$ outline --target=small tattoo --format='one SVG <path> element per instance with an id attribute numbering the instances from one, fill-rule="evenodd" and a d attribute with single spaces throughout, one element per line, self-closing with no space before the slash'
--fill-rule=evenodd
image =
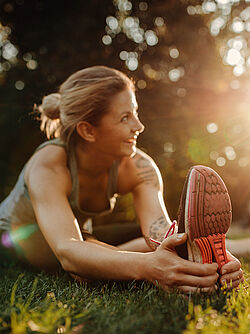
<path id="1" fill-rule="evenodd" d="M 153 242 L 152 242 L 148 236 L 144 235 L 143 235 L 146 242 L 149 247 L 153 250 L 154 250 L 159 246 L 157 245 Z"/>
<path id="2" fill-rule="evenodd" d="M 148 167 L 150 166 L 150 162 L 146 159 L 142 157 L 140 157 L 140 158 L 136 160 L 136 166 L 139 168 L 143 168 Z"/>
<path id="3" fill-rule="evenodd" d="M 149 232 L 149 237 L 158 241 L 162 242 L 166 233 L 167 229 L 169 225 L 165 217 L 163 216 L 161 216 L 161 217 L 151 224 Z"/>
<path id="4" fill-rule="evenodd" d="M 155 170 L 154 169 L 149 161 L 144 158 L 140 157 L 136 162 L 136 165 L 138 169 L 144 169 L 138 171 L 137 175 L 141 181 L 142 182 L 143 182 L 146 184 L 150 184 L 156 187 L 159 185 L 158 177 Z"/>

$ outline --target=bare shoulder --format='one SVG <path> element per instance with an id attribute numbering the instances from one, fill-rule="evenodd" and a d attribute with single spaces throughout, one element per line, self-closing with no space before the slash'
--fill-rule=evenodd
<path id="1" fill-rule="evenodd" d="M 161 178 L 159 170 L 153 159 L 148 155 L 144 152 L 137 148 L 136 153 L 133 157 L 126 158 L 122 160 L 119 168 L 118 189 L 121 189 L 121 193 L 133 191 L 133 189 L 139 185 L 151 186 L 155 187 L 159 187 L 161 183 Z"/>
<path id="2" fill-rule="evenodd" d="M 71 179 L 70 172 L 67 166 L 67 155 L 65 150 L 63 147 L 55 145 L 48 145 L 38 151 L 31 157 L 26 166 L 24 177 L 29 190 L 40 189 L 55 187 L 55 191 L 58 187 L 59 188 L 67 193 L 67 194 L 71 192 Z"/>

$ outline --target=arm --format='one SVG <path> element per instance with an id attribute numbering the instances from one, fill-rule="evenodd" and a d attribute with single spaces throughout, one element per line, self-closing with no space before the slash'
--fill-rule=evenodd
<path id="1" fill-rule="evenodd" d="M 78 223 L 75 218 L 68 201 L 68 197 L 71 191 L 71 182 L 70 175 L 63 157 L 58 156 L 53 160 L 45 164 L 42 153 L 30 167 L 26 177 L 26 181 L 35 213 L 40 229 L 53 252 L 65 270 L 85 278 L 112 279 L 141 279 L 138 269 L 142 261 L 141 256 L 144 254 L 119 252 L 113 249 L 109 249 L 100 245 L 90 243 L 83 240 Z"/>
<path id="2" fill-rule="evenodd" d="M 154 283 L 158 281 L 160 285 L 164 288 L 171 286 L 179 286 L 182 291 L 194 291 L 198 285 L 207 289 L 214 285 L 217 278 L 216 269 L 216 265 L 206 265 L 201 269 L 199 264 L 195 264 L 191 271 L 196 272 L 197 276 L 190 283 L 190 267 L 185 264 L 185 260 L 179 259 L 175 253 L 169 250 L 175 239 L 170 238 L 158 248 L 156 252 L 151 252 L 146 254 L 142 253 L 127 252 L 106 248 L 101 245 L 85 242 L 82 237 L 78 224 L 71 209 L 67 199 L 71 191 L 71 181 L 69 172 L 66 166 L 66 158 L 64 157 L 53 155 L 54 159 L 45 164 L 45 158 L 41 153 L 40 158 L 36 159 L 35 163 L 31 165 L 27 174 L 26 180 L 34 209 L 41 231 L 50 247 L 62 265 L 65 270 L 83 278 L 98 279 L 129 280 L 146 280 Z M 182 276 L 175 277 L 175 272 L 176 264 L 180 261 L 184 261 Z M 180 240 L 176 240 L 177 244 L 184 241 Z M 169 256 L 166 255 L 168 250 Z M 183 282 L 187 284 L 183 286 Z"/>
<path id="3" fill-rule="evenodd" d="M 139 220 L 144 237 L 152 250 L 156 249 L 156 245 L 149 240 L 151 238 L 162 241 L 171 223 L 164 204 L 162 192 L 162 180 L 158 169 L 152 159 L 138 149 L 137 154 L 131 159 L 121 163 L 118 183 L 120 192 L 132 191 L 134 198 L 135 209 Z M 185 260 L 179 257 L 174 250 L 176 246 L 186 241 L 186 235 L 175 234 L 162 242 L 155 252 L 149 253 L 154 255 L 156 259 L 152 266 L 151 274 L 157 276 L 156 272 L 163 272 L 164 280 L 157 279 L 158 283 L 163 287 L 170 286 L 174 286 L 183 291 L 195 291 L 200 284 L 207 289 L 213 288 L 210 284 L 209 276 L 218 277 L 216 272 L 217 264 L 207 265 L 202 265 Z M 216 278 L 212 284 L 214 285 Z"/>
<path id="4" fill-rule="evenodd" d="M 135 170 L 134 174 L 137 178 L 137 182 L 133 190 L 135 205 L 145 240 L 152 249 L 156 249 L 156 245 L 150 241 L 150 237 L 161 242 L 171 223 L 164 204 L 162 192 L 162 179 L 159 170 L 152 160 L 144 154 L 139 151 L 139 155 L 135 156 L 134 160 Z M 243 272 L 242 272 L 240 263 L 238 259 L 234 257 L 228 252 L 228 256 L 229 262 L 224 266 L 222 271 L 223 275 L 220 277 L 220 281 L 223 286 L 226 282 L 230 288 L 234 288 L 244 281 Z M 189 264 L 191 266 L 190 261 Z"/>
<path id="5" fill-rule="evenodd" d="M 155 244 L 150 241 L 150 237 L 161 242 L 163 241 L 164 236 L 171 225 L 171 222 L 164 204 L 163 195 L 163 185 L 160 173 L 157 167 L 151 159 L 146 159 L 146 156 L 135 157 L 136 175 L 138 178 L 138 182 L 133 191 L 136 210 L 141 226 L 144 237 L 149 246 L 153 249 L 156 248 Z"/>

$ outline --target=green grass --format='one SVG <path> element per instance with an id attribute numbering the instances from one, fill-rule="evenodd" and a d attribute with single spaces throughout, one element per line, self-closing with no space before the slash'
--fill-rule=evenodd
<path id="1" fill-rule="evenodd" d="M 228 292 L 222 290 L 210 296 L 206 295 L 183 296 L 175 292 L 166 293 L 145 282 L 100 282 L 80 284 L 70 279 L 66 272 L 56 276 L 52 276 L 45 273 L 35 273 L 28 269 L 19 266 L 0 264 L 0 333 L 98 333 L 102 334 L 125 333 L 158 333 L 187 333 L 250 333 L 249 314 L 250 291 L 246 284 L 238 291 Z M 243 263 L 245 272 L 246 282 L 250 283 L 250 258 Z"/>

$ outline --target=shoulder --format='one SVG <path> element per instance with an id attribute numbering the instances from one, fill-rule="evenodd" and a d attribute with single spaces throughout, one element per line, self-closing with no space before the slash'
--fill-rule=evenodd
<path id="1" fill-rule="evenodd" d="M 121 161 L 119 169 L 118 186 L 118 191 L 120 188 L 122 193 L 131 191 L 140 184 L 152 186 L 158 186 L 161 182 L 161 176 L 158 168 L 156 164 L 152 158 L 147 154 L 139 149 L 137 149 L 136 153 L 133 157 L 125 158 Z"/>
<path id="2" fill-rule="evenodd" d="M 60 188 L 67 193 L 71 193 L 71 179 L 70 172 L 67 166 L 67 155 L 64 147 L 53 145 L 47 145 L 35 153 L 29 160 L 26 166 L 24 176 L 25 182 L 29 190 L 33 190 L 35 188 L 43 189 L 47 187 L 48 190 L 52 187 Z"/>

